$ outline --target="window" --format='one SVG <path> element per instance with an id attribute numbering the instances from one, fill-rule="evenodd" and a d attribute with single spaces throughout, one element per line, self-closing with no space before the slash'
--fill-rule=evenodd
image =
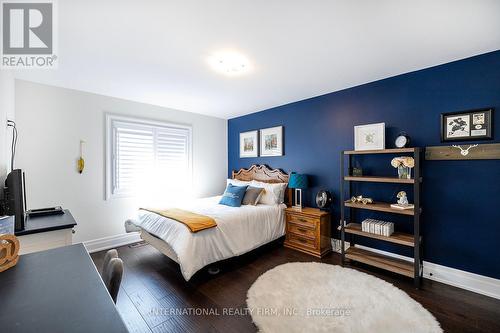
<path id="1" fill-rule="evenodd" d="M 107 115 L 106 119 L 107 129 L 107 198 L 129 196 L 154 197 L 155 199 L 179 196 L 180 194 L 190 190 L 191 180 L 191 128 L 187 126 L 177 125 L 117 116 Z"/>

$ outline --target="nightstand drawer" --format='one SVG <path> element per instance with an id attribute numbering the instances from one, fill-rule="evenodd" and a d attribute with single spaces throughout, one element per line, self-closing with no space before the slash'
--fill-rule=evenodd
<path id="1" fill-rule="evenodd" d="M 317 220 L 313 218 L 309 218 L 304 216 L 291 214 L 287 214 L 287 220 L 288 222 L 296 224 L 306 228 L 315 229 L 316 229 L 316 226 Z"/>
<path id="2" fill-rule="evenodd" d="M 295 244 L 300 247 L 307 248 L 314 250 L 317 248 L 316 243 L 316 239 L 311 239 L 307 237 L 298 235 L 291 233 L 289 234 L 288 235 L 288 241 L 293 244 Z"/>
<path id="3" fill-rule="evenodd" d="M 296 224 L 292 222 L 288 222 L 288 228 L 287 232 L 295 234 L 301 236 L 306 236 L 314 239 L 316 236 L 316 232 L 314 228 L 310 228 L 309 226 L 306 227 L 300 224 Z"/>

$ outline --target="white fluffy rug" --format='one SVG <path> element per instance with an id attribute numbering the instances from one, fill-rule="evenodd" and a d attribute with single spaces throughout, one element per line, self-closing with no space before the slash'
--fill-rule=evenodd
<path id="1" fill-rule="evenodd" d="M 258 278 L 248 291 L 247 304 L 255 324 L 263 332 L 363 332 L 400 333 L 421 332 L 425 333 L 442 332 L 439 324 L 431 314 L 404 292 L 390 284 L 376 277 L 351 269 L 338 266 L 318 263 L 288 263 L 271 269 Z"/>

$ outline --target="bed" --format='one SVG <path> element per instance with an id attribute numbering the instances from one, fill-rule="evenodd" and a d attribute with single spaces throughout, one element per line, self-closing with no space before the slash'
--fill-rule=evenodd
<path id="1" fill-rule="evenodd" d="M 220 196 L 198 199 L 188 205 L 176 207 L 214 218 L 217 223 L 216 227 L 194 233 L 190 232 L 186 226 L 176 221 L 148 211 L 140 210 L 136 220 L 131 221 L 139 229 L 141 238 L 161 252 L 179 264 L 183 276 L 187 282 L 197 271 L 208 265 L 218 261 L 241 255 L 282 237 L 285 233 L 285 214 L 284 209 L 290 204 L 291 196 L 291 190 L 286 188 L 284 204 L 268 205 L 259 204 L 255 206 L 245 205 L 238 207 L 230 207 L 218 204 Z M 248 169 L 242 169 L 232 172 L 232 179 L 243 181 L 249 181 L 253 180 L 268 183 L 287 183 L 290 175 L 278 169 L 272 169 L 264 165 L 253 165 Z"/>

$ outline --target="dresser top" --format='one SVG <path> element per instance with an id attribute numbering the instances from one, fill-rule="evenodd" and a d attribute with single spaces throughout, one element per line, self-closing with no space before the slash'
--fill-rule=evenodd
<path id="1" fill-rule="evenodd" d="M 330 214 L 326 211 L 323 211 L 317 208 L 307 207 L 303 207 L 301 211 L 292 207 L 289 207 L 285 209 L 286 213 L 300 215 L 305 215 L 315 217 L 321 217 Z"/>

